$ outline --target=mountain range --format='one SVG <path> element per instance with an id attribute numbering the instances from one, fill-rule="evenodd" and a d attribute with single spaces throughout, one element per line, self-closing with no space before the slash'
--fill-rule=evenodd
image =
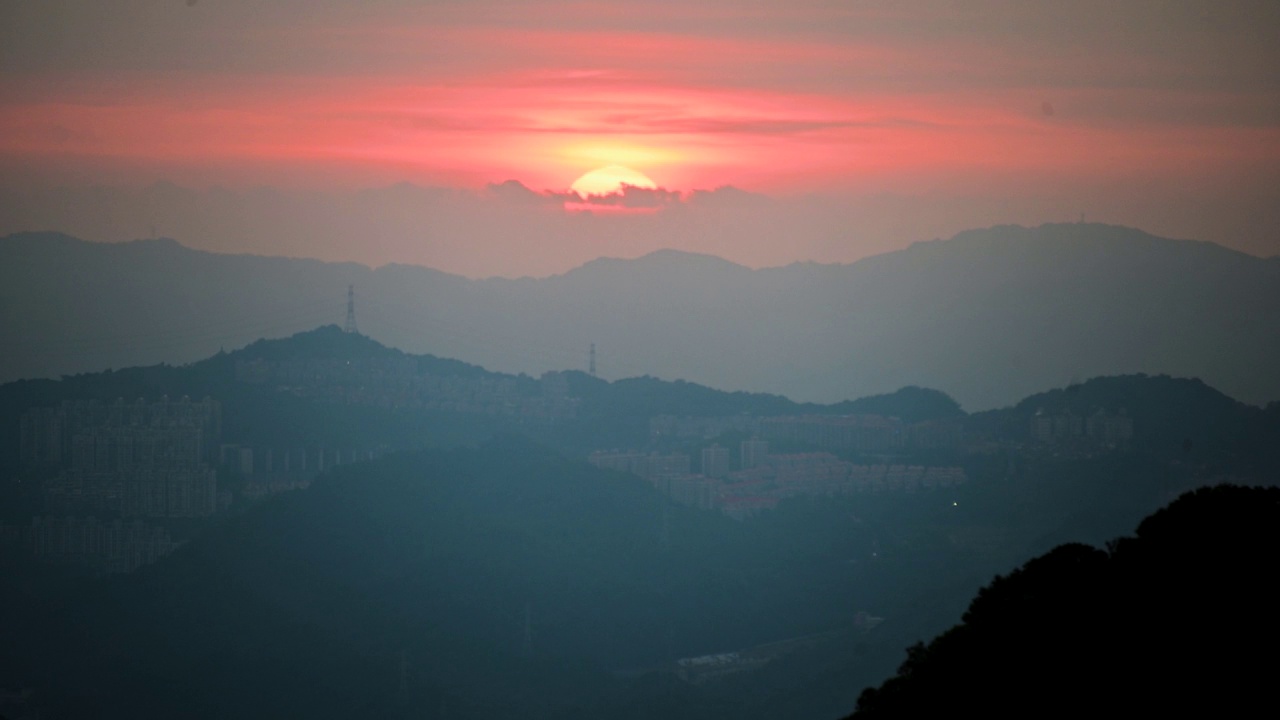
<path id="1" fill-rule="evenodd" d="M 679 378 L 719 388 L 783 394 L 797 400 L 829 403 L 915 385 L 944 388 L 969 412 L 1008 405 L 1034 392 L 1099 375 L 1143 373 L 1198 377 L 1233 397 L 1258 405 L 1280 398 L 1280 325 L 1280 259 L 1254 257 L 1210 243 L 1159 238 L 1131 228 L 1083 223 L 974 230 L 844 265 L 799 264 L 755 270 L 714 257 L 667 250 L 630 260 L 603 258 L 551 278 L 473 280 L 417 266 L 369 267 L 301 259 L 206 253 L 166 239 L 116 244 L 90 243 L 56 233 L 23 233 L 0 238 L 0 365 L 0 382 L 162 362 L 188 362 L 263 336 L 281 336 L 345 317 L 348 285 L 354 285 L 358 330 L 393 347 L 473 362 L 495 371 L 536 374 L 555 369 L 586 369 L 594 357 L 600 376 Z"/>
<path id="2" fill-rule="evenodd" d="M 7 717 L 671 717 L 837 717 L 858 705 L 865 712 L 897 707 L 899 679 L 862 694 L 889 675 L 908 645 L 908 664 L 965 662 L 949 642 L 909 645 L 944 632 L 984 580 L 1060 543 L 1104 543 L 1183 490 L 1221 481 L 1269 482 L 1279 464 L 1280 402 L 1264 410 L 1237 402 L 1198 380 L 1139 375 L 1100 378 L 1031 396 L 1010 408 L 967 415 L 943 392 L 915 387 L 829 406 L 800 406 L 780 396 L 733 392 L 648 377 L 609 382 L 580 371 L 535 381 L 433 356 L 411 356 L 330 324 L 286 339 L 263 340 L 183 366 L 160 365 L 0 384 L 0 618 L 1 714 Z M 48 553 L 35 541 L 74 524 L 41 505 L 42 489 L 61 478 L 57 467 L 23 462 L 24 416 L 31 410 L 127 398 L 201 398 L 219 400 L 222 448 L 238 452 L 218 467 L 218 489 L 229 501 L 211 517 L 123 517 L 165 529 L 181 546 L 129 575 L 90 577 L 90 558 Z M 718 416 L 870 413 L 963 425 L 965 443 L 949 448 L 906 448 L 890 462 L 958 465 L 968 478 L 960 485 L 787 497 L 769 512 L 741 520 L 673 502 L 639 477 L 583 462 L 589 448 L 647 446 L 654 415 Z M 361 394 L 307 392 L 307 381 L 260 381 L 250 370 L 275 362 L 316 371 L 346 367 L 313 387 L 375 389 L 383 369 L 408 366 L 447 385 L 508 386 L 513 396 L 539 397 L 558 381 L 578 412 L 551 424 L 477 412 L 478 406 L 403 407 Z M 969 611 L 998 620 L 1021 606 L 1048 628 L 1092 628 L 1126 592 L 1111 591 L 1103 570 L 1081 585 L 1059 559 L 1096 560 L 1103 553 L 1075 544 L 991 584 Z M 255 495 L 271 468 L 245 469 L 241 448 L 380 448 L 379 456 L 329 466 L 304 488 Z M 1175 584 L 1127 605 L 1143 613 L 1176 595 L 1150 633 L 1178 647 L 1186 632 L 1235 608 L 1227 581 L 1263 577 L 1252 569 L 1197 583 L 1218 603 L 1211 611 Z M 1103 408 L 1126 412 L 1135 425 L 1132 440 L 1109 446 L 1078 437 L 1036 442 L 1030 428 L 1036 415 L 1085 417 Z M 1275 502 L 1245 499 L 1258 513 L 1207 525 L 1192 517 L 1175 532 L 1208 559 L 1246 547 L 1265 557 L 1266 542 L 1205 544 L 1202 534 L 1221 524 L 1268 541 Z M 968 703 L 1002 684 L 979 651 Z M 976 628 L 975 645 L 1042 627 L 1018 621 Z M 1048 682 L 1070 677 L 1013 653 L 998 659 Z M 742 437 L 727 433 L 663 440 L 686 453 Z M 1053 602 L 1045 613 L 1021 587 L 1080 589 Z M 1236 618 L 1246 626 L 1266 613 L 1261 601 Z M 1106 647 L 1094 633 L 1079 652 Z M 1233 650 L 1253 635 L 1228 633 Z M 1169 577 L 1185 585 L 1178 556 Z M 1130 663 L 1106 668 L 1130 678 Z"/>

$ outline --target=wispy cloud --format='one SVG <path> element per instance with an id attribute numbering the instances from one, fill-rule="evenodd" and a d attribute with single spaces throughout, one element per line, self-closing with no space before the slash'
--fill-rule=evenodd
<path id="1" fill-rule="evenodd" d="M 634 219 L 647 223 L 690 207 L 692 189 L 730 185 L 777 194 L 823 192 L 852 198 L 892 192 L 954 199 L 1026 193 L 1086 197 L 1102 186 L 1131 199 L 1157 185 L 1188 198 L 1212 183 L 1245 187 L 1280 204 L 1275 176 L 1280 165 L 1279 4 L 1246 0 L 1029 3 L 1014 0 L 743 3 L 739 0 L 589 0 L 541 3 L 311 0 L 105 3 L 47 0 L 6 4 L 0 28 L 0 185 L 21 186 L 44 174 L 90 183 L 180 178 L 194 185 L 340 187 L 401 181 L 470 189 L 515 202 L 522 190 L 488 183 L 517 177 L 535 197 L 526 201 L 549 212 L 564 202 L 528 188 L 562 190 L 587 169 L 615 163 L 640 169 L 681 199 L 627 192 L 612 206 L 657 205 L 674 211 Z M 1230 223 L 1229 202 L 1211 215 Z M 1264 221 L 1280 237 L 1280 218 Z"/>

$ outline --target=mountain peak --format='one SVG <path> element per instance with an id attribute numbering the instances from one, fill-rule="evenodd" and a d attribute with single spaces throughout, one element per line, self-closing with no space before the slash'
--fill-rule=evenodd
<path id="1" fill-rule="evenodd" d="M 618 258 L 604 257 L 593 260 L 565 274 L 567 276 L 585 272 L 638 270 L 643 271 L 684 272 L 694 271 L 705 272 L 725 272 L 750 271 L 750 269 L 714 255 L 686 251 L 669 248 L 654 251 L 636 258 Z"/>
<path id="2" fill-rule="evenodd" d="M 308 359 L 353 359 L 377 356 L 403 356 L 403 351 L 388 347 L 362 334 L 345 332 L 334 323 L 298 333 L 286 338 L 259 340 L 234 353 L 237 359 L 261 359 L 278 360 L 304 357 Z"/>

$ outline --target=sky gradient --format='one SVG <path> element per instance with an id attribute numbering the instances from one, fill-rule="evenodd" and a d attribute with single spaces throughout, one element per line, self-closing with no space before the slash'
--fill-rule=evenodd
<path id="1" fill-rule="evenodd" d="M 158 233 L 210 250 L 297 255 L 368 263 L 411 262 L 471 275 L 548 275 L 600 255 L 628 256 L 665 246 L 707 252 L 755 266 L 810 260 L 839 263 L 976 226 L 1086 219 L 1136 226 L 1161 235 L 1210 240 L 1261 256 L 1280 253 L 1280 6 L 1272 2 L 833 2 L 825 1 L 469 2 L 176 0 L 0 2 L 0 231 L 62 229 L 93 240 L 123 240 Z M 636 169 L 664 189 L 613 200 L 646 212 L 583 214 L 566 210 L 566 189 L 585 172 L 614 163 Z"/>

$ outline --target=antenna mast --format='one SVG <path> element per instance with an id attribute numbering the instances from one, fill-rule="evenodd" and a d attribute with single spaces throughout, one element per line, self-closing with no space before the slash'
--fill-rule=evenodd
<path id="1" fill-rule="evenodd" d="M 355 314 L 354 285 L 349 285 L 348 293 L 347 312 L 344 328 L 344 332 L 354 334 L 358 334 Z"/>
<path id="2" fill-rule="evenodd" d="M 589 374 L 594 377 L 596 374 L 596 351 L 595 344 L 591 342 L 589 353 Z"/>

